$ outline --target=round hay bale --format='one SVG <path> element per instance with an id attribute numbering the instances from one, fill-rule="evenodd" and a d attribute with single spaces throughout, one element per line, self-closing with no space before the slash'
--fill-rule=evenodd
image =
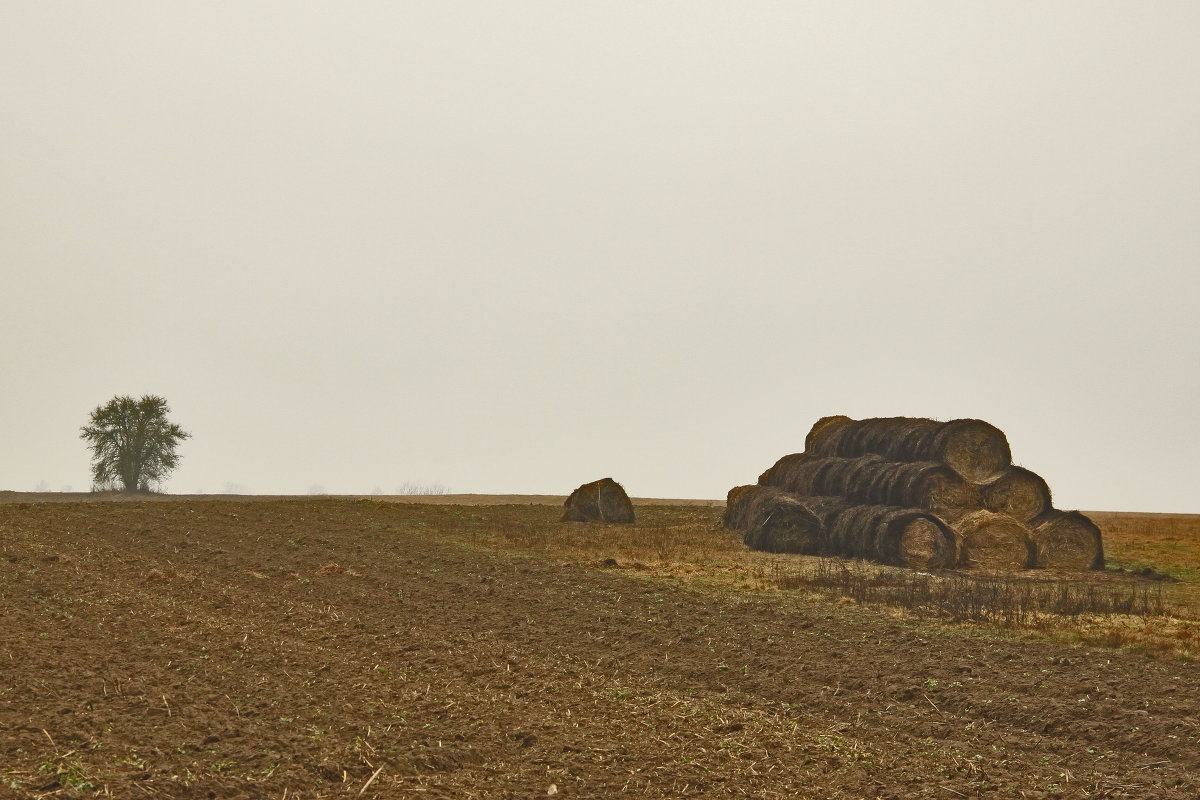
<path id="1" fill-rule="evenodd" d="M 937 454 L 939 460 L 946 464 L 966 480 L 977 483 L 988 481 L 1012 464 L 1011 450 L 1005 434 L 999 429 L 984 421 L 972 419 L 961 419 L 945 423 L 933 440 L 933 452 Z"/>
<path id="2" fill-rule="evenodd" d="M 1012 517 L 983 510 L 967 514 L 952 525 L 959 543 L 959 565 L 965 568 L 1004 570 L 1021 570 L 1029 568 L 1033 562 L 1033 548 L 1028 527 Z"/>
<path id="3" fill-rule="evenodd" d="M 949 512 L 965 508 L 978 508 L 979 503 L 978 494 L 974 486 L 965 480 L 953 470 L 935 462 L 911 462 L 901 464 L 898 470 L 898 478 L 892 488 L 889 500 L 892 504 L 932 511 L 936 513 Z"/>
<path id="4" fill-rule="evenodd" d="M 1011 467 L 992 480 L 980 486 L 980 494 L 983 507 L 992 512 L 1006 514 L 1024 523 L 1029 523 L 1053 509 L 1050 490 L 1045 480 L 1032 471 L 1019 467 Z"/>
<path id="5" fill-rule="evenodd" d="M 779 553 L 797 553 L 811 555 L 827 553 L 922 569 L 952 568 L 957 562 L 958 551 L 954 532 L 934 515 L 918 510 L 876 505 L 862 505 L 838 496 L 798 496 L 779 487 L 754 485 L 732 488 L 728 494 L 724 523 L 727 528 L 744 532 L 743 540 L 750 548 Z M 849 459 L 827 459 L 828 464 L 817 466 L 827 469 L 833 465 L 847 472 Z"/>
<path id="6" fill-rule="evenodd" d="M 830 552 L 845 557 L 878 560 L 875 518 L 876 511 L 872 506 L 850 505 L 834 513 L 827 521 L 827 530 Z"/>
<path id="7" fill-rule="evenodd" d="M 831 550 L 842 556 L 867 559 L 889 564 L 921 569 L 951 568 L 957 564 L 957 544 L 953 531 L 934 515 L 917 510 L 875 505 L 855 505 L 842 508 L 826 521 Z"/>
<path id="8" fill-rule="evenodd" d="M 772 501 L 781 496 L 787 496 L 787 492 L 777 487 L 768 487 L 752 484 L 731 488 L 727 494 L 726 506 L 723 518 L 723 526 L 732 531 L 743 531 L 752 526 L 763 505 Z"/>
<path id="9" fill-rule="evenodd" d="M 785 457 L 770 472 L 768 480 L 774 485 L 800 496 L 841 496 L 859 505 L 885 505 L 925 510 L 940 514 L 963 508 L 979 508 L 976 490 L 946 465 L 934 462 L 887 462 L 879 455 L 871 454 L 855 458 L 803 458 Z"/>
<path id="10" fill-rule="evenodd" d="M 722 524 L 728 529 L 736 531 L 744 531 L 750 526 L 757 503 L 763 493 L 759 491 L 762 487 L 754 485 L 736 486 L 729 490 Z"/>
<path id="11" fill-rule="evenodd" d="M 622 486 L 610 477 L 579 486 L 565 501 L 565 510 L 561 522 L 571 522 L 634 523 L 633 505 Z"/>
<path id="12" fill-rule="evenodd" d="M 753 549 L 777 553 L 816 554 L 825 551 L 825 538 L 821 520 L 799 499 L 776 487 L 752 485 L 730 489 L 724 521 L 727 528 L 744 531 L 743 542 Z"/>
<path id="13" fill-rule="evenodd" d="M 958 560 L 958 546 L 954 533 L 945 523 L 932 514 L 912 509 L 890 509 L 881 515 L 877 527 L 877 546 L 881 562 L 918 569 L 939 569 L 956 567 Z"/>
<path id="14" fill-rule="evenodd" d="M 807 453 L 794 453 L 782 457 L 771 467 L 759 476 L 758 485 L 773 485 L 780 486 L 786 484 L 791 473 L 808 459 Z"/>
<path id="15" fill-rule="evenodd" d="M 824 532 L 818 519 L 801 503 L 795 498 L 781 497 L 770 507 L 752 529 L 756 548 L 767 552 L 816 555 L 826 551 Z"/>
<path id="16" fill-rule="evenodd" d="M 784 457 L 765 475 L 770 484 L 802 496 L 845 496 L 843 489 L 847 484 L 847 474 L 863 467 L 868 460 L 883 461 L 877 456 L 869 456 L 861 460 L 833 458 L 812 458 L 804 453 Z"/>
<path id="17" fill-rule="evenodd" d="M 1104 558 L 1101 533 L 1098 527 L 1086 516 L 1076 511 L 1068 512 L 1050 511 L 1033 530 L 1036 565 L 1044 568 L 1068 570 L 1104 569 Z"/>
<path id="18" fill-rule="evenodd" d="M 856 457 L 874 453 L 889 461 L 933 461 L 945 464 L 967 481 L 979 483 L 991 480 L 1011 464 L 1011 454 L 1007 439 L 1001 430 L 981 420 L 963 419 L 941 422 L 932 419 L 899 417 L 856 420 L 841 416 L 823 418 L 814 425 L 806 438 L 806 450 L 814 457 Z"/>
<path id="19" fill-rule="evenodd" d="M 805 439 L 805 448 L 807 452 L 816 452 L 818 436 L 828 446 L 832 446 L 836 451 L 836 439 L 840 436 L 837 432 L 848 423 L 853 423 L 852 418 L 842 415 L 821 417 L 811 428 Z"/>

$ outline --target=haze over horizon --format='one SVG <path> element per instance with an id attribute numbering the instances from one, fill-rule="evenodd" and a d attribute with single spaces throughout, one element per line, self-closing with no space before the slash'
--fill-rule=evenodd
<path id="1" fill-rule="evenodd" d="M 828 414 L 984 419 L 1007 432 L 1015 461 L 1046 477 L 1059 508 L 1197 513 L 1200 462 L 1197 296 L 1200 292 L 1200 7 L 1192 3 L 552 3 L 79 3 L 10 1 L 0 5 L 0 252 L 4 391 L 0 393 L 0 490 L 89 488 L 89 453 L 78 432 L 91 410 L 115 395 L 161 394 L 190 438 L 167 492 L 390 493 L 407 482 L 465 493 L 566 494 L 583 482 L 612 475 L 637 497 L 720 498 L 802 444 L 812 422 Z"/>

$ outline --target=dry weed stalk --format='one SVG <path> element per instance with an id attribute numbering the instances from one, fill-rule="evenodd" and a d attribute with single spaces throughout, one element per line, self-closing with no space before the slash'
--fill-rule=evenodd
<path id="1" fill-rule="evenodd" d="M 1054 620 L 1083 617 L 1094 618 L 1130 617 L 1140 619 L 1166 617 L 1168 610 L 1160 585 L 1099 583 L 1039 577 L 1033 578 L 1001 572 L 995 574 L 929 573 L 882 568 L 862 562 L 820 558 L 804 569 L 785 569 L 780 563 L 762 571 L 763 585 L 784 589 L 812 589 L 845 597 L 864 604 L 894 606 L 954 621 L 984 622 L 1007 628 L 1040 628 Z"/>

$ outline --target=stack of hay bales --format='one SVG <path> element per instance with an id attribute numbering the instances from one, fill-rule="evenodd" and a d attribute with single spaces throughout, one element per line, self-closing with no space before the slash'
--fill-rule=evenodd
<path id="1" fill-rule="evenodd" d="M 860 505 L 841 497 L 797 495 L 777 486 L 752 485 L 736 487 L 730 491 L 724 521 L 727 528 L 744 532 L 744 541 L 751 548 L 770 552 L 867 558 L 885 563 L 924 569 L 950 568 L 957 564 L 957 548 L 953 531 L 935 515 L 919 510 L 880 505 Z"/>
<path id="2" fill-rule="evenodd" d="M 885 418 L 858 420 L 837 416 L 822 418 L 810 429 L 805 452 L 785 456 L 760 476 L 757 486 L 737 487 L 729 493 L 725 526 L 744 533 L 746 543 L 755 549 L 812 554 L 834 554 L 920 568 L 957 567 L 999 569 L 1053 568 L 1078 570 L 1104 568 L 1100 531 L 1084 514 L 1054 510 L 1048 485 L 1039 475 L 1013 464 L 1005 433 L 981 420 L 938 421 L 919 418 Z M 801 507 L 811 519 L 801 527 Z"/>

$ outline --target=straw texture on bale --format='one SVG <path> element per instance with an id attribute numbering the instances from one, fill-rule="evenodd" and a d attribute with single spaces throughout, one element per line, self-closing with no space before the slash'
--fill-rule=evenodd
<path id="1" fill-rule="evenodd" d="M 963 567 L 1002 570 L 1022 570 L 1032 567 L 1034 552 L 1028 527 L 1010 516 L 982 510 L 970 513 L 954 522 L 953 529 L 959 542 L 959 565 Z"/>
<path id="2" fill-rule="evenodd" d="M 936 516 L 919 510 L 875 505 L 848 505 L 827 516 L 826 524 L 830 550 L 838 555 L 872 560 L 887 564 L 922 569 L 953 568 L 957 561 L 957 542 L 952 530 Z"/>
<path id="3" fill-rule="evenodd" d="M 634 523 L 634 511 L 631 501 L 622 486 L 610 477 L 582 485 L 573 492 L 566 500 L 564 514 L 561 521 L 566 522 Z"/>
<path id="4" fill-rule="evenodd" d="M 782 457 L 759 477 L 759 484 L 784 487 L 788 486 L 794 482 L 794 476 L 798 470 L 802 470 L 802 465 L 809 460 L 807 453 L 795 453 Z"/>
<path id="5" fill-rule="evenodd" d="M 803 452 L 786 455 L 779 459 L 775 464 L 760 475 L 758 482 L 761 485 L 783 486 L 789 483 L 788 477 L 792 471 L 808 459 L 808 454 Z"/>
<path id="6" fill-rule="evenodd" d="M 817 458 L 786 456 L 762 476 L 771 484 L 801 496 L 838 496 L 861 505 L 884 505 L 938 512 L 978 505 L 975 488 L 946 466 L 935 462 L 889 462 L 876 454 L 854 458 Z"/>
<path id="7" fill-rule="evenodd" d="M 735 486 L 728 491 L 723 523 L 725 528 L 736 531 L 744 531 L 751 525 L 752 515 L 759 497 L 762 493 L 757 491 L 760 487 L 753 485 Z"/>
<path id="8" fill-rule="evenodd" d="M 725 527 L 744 532 L 744 541 L 750 548 L 779 553 L 832 554 L 924 569 L 952 568 L 957 560 L 957 546 L 953 531 L 934 515 L 917 510 L 874 505 L 855 505 L 840 497 L 797 497 L 777 487 L 756 485 L 736 487 L 729 492 L 725 517 Z"/>
<path id="9" fill-rule="evenodd" d="M 757 479 L 760 487 L 774 489 L 778 494 L 760 493 L 763 498 L 789 495 L 820 519 L 825 553 L 922 568 L 952 567 L 1014 570 L 1040 566 L 1059 569 L 1103 568 L 1104 561 L 1100 530 L 1081 513 L 1055 511 L 1047 481 L 1030 470 L 1012 465 L 1010 446 L 1002 430 L 975 418 L 943 422 L 927 418 L 892 417 L 855 420 L 844 415 L 819 418 L 806 436 L 805 451 L 783 456 Z M 741 486 L 731 493 L 728 513 L 737 516 L 735 493 L 749 490 Z"/>
<path id="10" fill-rule="evenodd" d="M 856 420 L 843 416 L 821 418 L 813 426 L 806 438 L 806 452 L 813 457 L 854 457 L 876 454 L 889 461 L 912 462 L 930 461 L 944 463 L 966 481 L 981 483 L 993 479 L 1011 464 L 1011 452 L 1004 432 L 981 420 L 965 419 L 941 422 L 932 419 L 899 417 Z"/>
<path id="11" fill-rule="evenodd" d="M 1033 530 L 1033 540 L 1038 566 L 1051 569 L 1076 570 L 1103 569 L 1105 564 L 1100 530 L 1087 516 L 1075 511 L 1069 512 L 1053 511 L 1041 520 Z"/>
<path id="12" fill-rule="evenodd" d="M 820 519 L 800 500 L 775 487 L 753 485 L 733 488 L 729 493 L 724 521 L 726 527 L 744 533 L 743 540 L 752 549 L 770 552 L 813 555 L 825 551 L 825 539 Z"/>
<path id="13" fill-rule="evenodd" d="M 1003 472 L 996 478 L 980 487 L 980 492 L 983 505 L 987 510 L 1008 515 L 1024 523 L 1028 523 L 1050 511 L 1052 507 L 1051 493 L 1046 481 L 1034 472 L 1020 467 L 1011 467 Z"/>

